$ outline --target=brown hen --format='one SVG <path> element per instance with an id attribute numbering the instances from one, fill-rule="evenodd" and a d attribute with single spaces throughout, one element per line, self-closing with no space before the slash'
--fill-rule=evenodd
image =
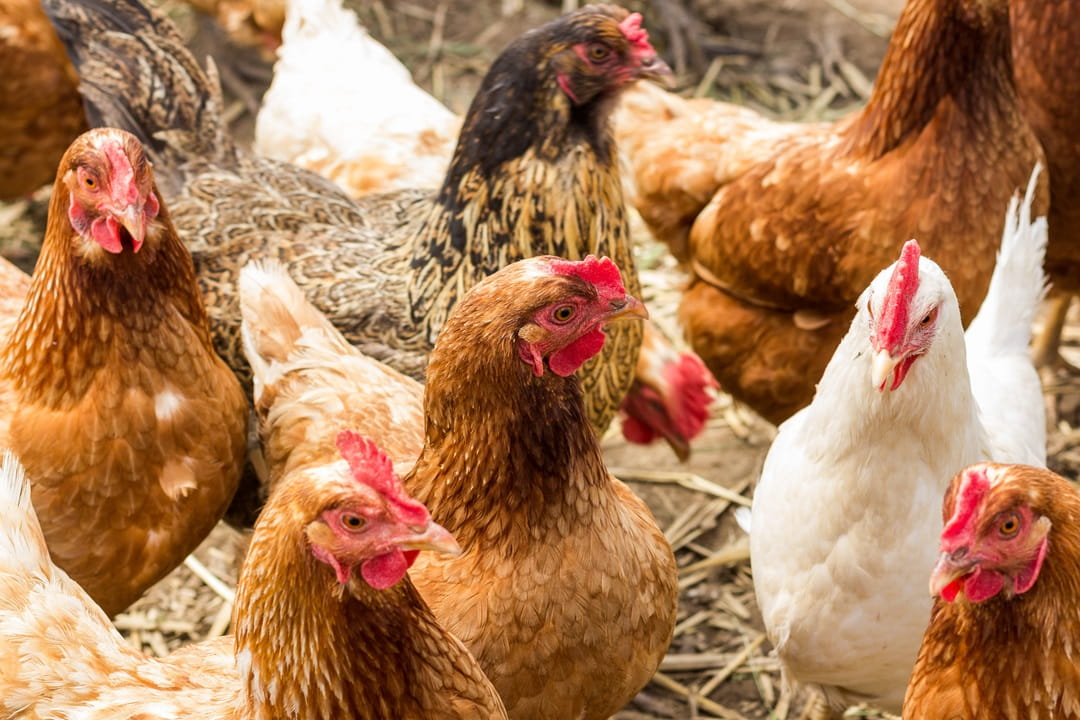
<path id="1" fill-rule="evenodd" d="M 1049 470 L 1027 466 L 985 463 L 969 467 L 955 475 L 945 497 L 939 559 L 929 583 L 936 599 L 904 702 L 904 720 L 1075 720 L 1080 717 L 1080 669 L 1074 652 L 1080 627 L 1075 601 L 1080 588 L 1080 497 L 1068 481 Z"/>
<path id="2" fill-rule="evenodd" d="M 635 78 L 669 76 L 640 27 L 640 17 L 615 6 L 589 6 L 523 35 L 503 52 L 489 71 L 464 121 L 464 128 L 443 187 L 437 192 L 406 191 L 353 201 L 324 179 L 286 164 L 242 154 L 227 135 L 215 72 L 202 72 L 167 19 L 133 0 L 46 0 L 45 6 L 80 73 L 92 125 L 115 125 L 132 131 L 148 143 L 158 171 L 169 178 L 165 192 L 195 258 L 220 350 L 235 369 L 247 371 L 239 340 L 240 315 L 236 287 L 240 269 L 249 259 L 278 258 L 321 311 L 366 353 L 420 380 L 432 345 L 450 310 L 468 288 L 509 262 L 541 253 L 579 259 L 590 253 L 611 255 L 623 269 L 631 292 L 637 291 L 620 176 L 608 118 L 614 97 Z M 615 330 L 602 356 L 585 366 L 582 375 L 591 420 L 600 431 L 606 428 L 632 381 L 641 335 L 640 327 L 628 326 Z"/>
<path id="3" fill-rule="evenodd" d="M 57 164 L 67 147 L 86 127 L 78 85 L 78 77 L 38 0 L 0 0 L 0 139 L 0 199 L 13 199 L 34 191 L 54 177 Z"/>
<path id="4" fill-rule="evenodd" d="M 651 677 L 667 647 L 675 620 L 676 578 L 672 553 L 646 506 L 605 470 L 595 436 L 588 427 L 574 370 L 604 344 L 602 325 L 623 315 L 641 313 L 640 304 L 626 293 L 611 261 L 572 262 L 537 257 L 512 264 L 471 289 L 454 310 L 434 350 L 425 392 L 424 421 L 418 421 L 417 381 L 391 373 L 347 344 L 303 297 L 279 266 L 249 265 L 242 274 L 245 342 L 256 374 L 261 425 L 274 424 L 282 441 L 267 447 L 268 454 L 289 465 L 310 452 L 325 452 L 333 428 L 356 424 L 398 446 L 411 434 L 424 448 L 405 484 L 428 502 L 436 520 L 454 528 L 465 553 L 444 563 L 420 559 L 411 576 L 439 620 L 466 643 L 502 696 L 512 718 L 609 718 Z"/>
<path id="5" fill-rule="evenodd" d="M 461 643 L 439 626 L 404 574 L 417 550 L 460 551 L 455 542 L 389 473 L 389 460 L 369 443 L 347 431 L 337 442 L 346 460 L 297 468 L 273 495 L 256 528 L 240 577 L 234 614 L 235 635 L 189 646 L 158 660 L 129 647 L 86 593 L 50 560 L 29 500 L 27 483 L 14 457 L 6 453 L 0 472 L 0 702 L 0 715 L 6 718 L 56 718 L 168 720 L 256 720 L 350 718 L 358 720 L 505 720 L 506 714 L 495 691 Z"/>
<path id="6" fill-rule="evenodd" d="M 636 205 L 644 218 L 686 263 L 694 276 L 680 306 L 680 317 L 691 344 L 727 391 L 776 423 L 807 404 L 826 364 L 853 315 L 855 299 L 871 278 L 891 261 L 905 241 L 915 237 L 951 276 L 965 321 L 971 320 L 986 291 L 1009 197 L 1025 182 L 1043 151 L 1021 116 L 1013 84 L 1006 0 L 909 0 L 900 18 L 866 108 L 834 124 L 755 123 L 746 110 L 718 103 L 690 102 L 641 85 L 624 98 L 630 103 L 616 118 L 617 139 L 632 161 Z M 1045 213 L 1045 192 L 1033 212 Z"/>
<path id="7" fill-rule="evenodd" d="M 214 352 L 208 322 L 189 254 L 177 234 L 155 185 L 152 171 L 138 139 L 118 129 L 97 129 L 78 137 L 61 160 L 52 194 L 45 240 L 21 312 L 0 348 L 0 443 L 18 454 L 32 482 L 34 503 L 53 558 L 110 614 L 118 612 L 176 566 L 204 539 L 233 498 L 245 454 L 247 407 L 238 379 Z"/>
<path id="8" fill-rule="evenodd" d="M 1055 361 L 1065 316 L 1071 297 L 1080 291 L 1080 78 L 1076 70 L 1080 45 L 1080 4 L 1069 0 L 1015 0 L 1010 3 L 1012 30 L 1012 51 L 1016 88 L 1024 118 L 1029 123 L 1045 150 L 1049 173 L 1050 197 L 1049 223 L 1050 239 L 1047 251 L 1046 269 L 1056 295 L 1046 327 L 1036 345 L 1036 356 L 1041 365 Z"/>

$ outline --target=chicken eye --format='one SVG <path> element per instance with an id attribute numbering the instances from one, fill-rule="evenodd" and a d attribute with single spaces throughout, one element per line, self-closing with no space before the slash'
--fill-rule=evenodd
<path id="1" fill-rule="evenodd" d="M 97 188 L 97 182 L 95 178 L 90 175 L 84 176 L 84 183 L 86 187 L 92 190 Z"/>
<path id="2" fill-rule="evenodd" d="M 559 324 L 564 324 L 570 321 L 576 314 L 576 308 L 572 305 L 562 305 L 555 309 L 552 314 L 553 321 Z"/>
<path id="3" fill-rule="evenodd" d="M 588 54 L 591 60 L 596 61 L 603 61 L 609 56 L 611 51 L 607 46 L 597 43 L 589 46 L 588 50 Z"/>
<path id="4" fill-rule="evenodd" d="M 1019 518 L 1015 515 L 1009 515 L 1002 523 L 999 529 L 1002 536 L 1007 537 L 1014 535 L 1018 530 L 1020 526 Z"/>
<path id="5" fill-rule="evenodd" d="M 341 523 L 347 530 L 356 531 L 361 529 L 365 526 L 365 521 L 362 517 L 351 513 L 341 515 Z"/>
<path id="6" fill-rule="evenodd" d="M 936 316 L 936 309 L 932 310 L 925 315 L 920 322 L 920 325 L 925 326 L 929 325 L 933 321 Z"/>

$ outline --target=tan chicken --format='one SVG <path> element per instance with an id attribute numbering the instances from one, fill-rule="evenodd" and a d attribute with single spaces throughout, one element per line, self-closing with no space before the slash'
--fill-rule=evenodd
<path id="1" fill-rule="evenodd" d="M 423 385 L 360 352 L 311 304 L 279 263 L 271 261 L 251 263 L 243 269 L 239 283 L 244 347 L 253 372 L 255 413 L 263 436 L 262 448 L 268 472 L 264 473 L 263 495 L 298 464 L 309 464 L 313 458 L 335 452 L 334 437 L 339 427 L 353 428 L 370 438 L 397 463 L 409 468 L 419 455 L 424 438 Z"/>
<path id="2" fill-rule="evenodd" d="M 0 340 L 0 444 L 19 453 L 33 484 L 33 500 L 53 557 L 110 615 L 121 610 L 177 565 L 201 542 L 225 510 L 237 486 L 245 452 L 247 405 L 237 378 L 215 354 L 190 255 L 176 233 L 140 142 L 126 131 L 99 128 L 77 138 L 62 158 L 56 177 L 42 251 L 16 322 Z"/>
<path id="3" fill-rule="evenodd" d="M 1080 515 L 1080 496 L 1066 479 L 1048 470 L 1028 466 L 985 463 L 966 468 L 954 477 L 945 497 L 939 559 L 929 582 L 935 603 L 903 705 L 904 720 L 938 720 L 946 717 L 967 720 L 1077 720 L 1080 716 L 1080 667 L 1074 658 L 1080 627 L 1076 610 L 1076 589 L 1080 571 L 1080 534 L 1076 520 Z"/>
<path id="4" fill-rule="evenodd" d="M 972 319 L 985 293 L 1009 197 L 1023 185 L 1043 150 L 1021 115 L 1013 86 L 1007 0 L 910 0 L 900 17 L 866 108 L 833 124 L 772 123 L 721 103 L 685 100 L 641 84 L 627 92 L 615 122 L 618 145 L 629 157 L 634 186 L 633 202 L 649 225 L 685 264 L 693 277 L 678 313 L 690 343 L 727 391 L 776 423 L 808 403 L 826 364 L 854 314 L 853 302 L 874 275 L 894 258 L 902 244 L 913 236 L 951 277 L 965 323 Z M 1034 212 L 1046 212 L 1045 184 Z"/>
<path id="5" fill-rule="evenodd" d="M 670 641 L 676 610 L 676 573 L 671 550 L 644 503 L 605 470 L 596 437 L 588 427 L 574 370 L 604 345 L 603 325 L 616 319 L 644 315 L 640 303 L 625 293 L 617 268 L 609 261 L 536 258 L 513 263 L 471 289 L 451 314 L 434 350 L 424 393 L 425 424 L 414 425 L 416 381 L 374 372 L 372 362 L 331 332 L 279 267 L 249 265 L 243 272 L 244 337 L 257 375 L 268 372 L 258 402 L 286 438 L 305 437 L 303 448 L 325 446 L 331 429 L 356 422 L 394 441 L 408 428 L 423 438 L 423 449 L 404 485 L 428 503 L 434 517 L 458 535 L 464 554 L 446 563 L 419 559 L 410 574 L 441 623 L 465 642 L 501 694 L 512 719 L 607 718 L 629 701 L 653 674 Z M 289 337 L 298 338 L 292 351 L 284 351 Z"/>
<path id="6" fill-rule="evenodd" d="M 215 720 L 318 720 L 328 718 L 427 720 L 506 720 L 498 695 L 460 642 L 441 629 L 404 574 L 419 549 L 460 552 L 451 535 L 431 520 L 425 508 L 403 492 L 386 456 L 354 432 L 342 432 L 336 441 L 341 453 L 333 463 L 298 467 L 272 496 L 257 526 L 240 576 L 234 615 L 235 638 L 220 638 L 183 649 L 163 659 L 150 658 L 129 646 L 85 592 L 50 561 L 29 498 L 28 486 L 14 457 L 6 453 L 0 474 L 0 714 L 12 720 L 60 717 L 109 720 L 117 718 Z"/>
<path id="7" fill-rule="evenodd" d="M 468 112 L 452 164 L 440 191 L 407 191 L 353 201 L 322 178 L 278 162 L 241 153 L 226 132 L 216 76 L 202 72 L 167 19 L 133 0 L 46 0 L 44 4 L 79 70 L 93 123 L 124 127 L 150 143 L 156 172 L 168 178 L 166 197 L 195 258 L 221 352 L 235 369 L 246 370 L 239 338 L 240 314 L 235 287 L 241 267 L 250 259 L 278 258 L 318 308 L 364 352 L 415 378 L 422 378 L 431 348 L 449 312 L 467 289 L 512 260 L 545 253 L 579 260 L 590 253 L 611 255 L 624 270 L 631 293 L 638 288 L 614 143 L 608 121 L 612 100 L 637 78 L 667 78 L 671 72 L 655 54 L 639 16 L 612 5 L 588 6 L 520 36 L 494 62 Z M 642 335 L 639 325 L 614 329 L 603 354 L 581 371 L 591 420 L 602 432 L 614 417 L 632 381 Z"/>
<path id="8" fill-rule="evenodd" d="M 42 8 L 39 0 L 0 0 L 0 139 L 0 199 L 14 199 L 36 190 L 54 177 L 57 164 L 67 147 L 86 127 L 78 85 L 78 77 Z"/>

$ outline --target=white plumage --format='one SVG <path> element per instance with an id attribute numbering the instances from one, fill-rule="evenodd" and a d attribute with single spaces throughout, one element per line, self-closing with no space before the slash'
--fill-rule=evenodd
<path id="1" fill-rule="evenodd" d="M 460 119 L 415 83 L 406 67 L 360 25 L 354 12 L 343 7 L 341 0 L 288 0 L 284 27 L 272 84 L 265 95 L 256 122 L 254 147 L 257 153 L 308 168 L 333 180 L 353 196 L 401 188 L 440 186 L 460 128 Z"/>
<path id="2" fill-rule="evenodd" d="M 925 584 L 936 559 L 943 493 L 954 473 L 981 459 L 1045 465 L 1045 423 L 1039 382 L 1028 356 L 1032 317 L 1044 292 L 1043 257 L 1046 241 L 1046 219 L 1029 220 L 1035 177 L 1022 204 L 1011 204 L 998 261 L 986 300 L 965 338 L 955 293 L 943 271 L 929 258 L 918 259 L 918 287 L 910 304 L 909 333 L 937 307 L 936 325 L 932 339 L 899 388 L 879 390 L 872 381 L 872 330 L 881 317 L 893 267 L 883 270 L 857 301 L 858 314 L 825 371 L 812 404 L 781 425 L 765 462 L 752 509 L 751 557 L 756 593 L 770 639 L 776 646 L 787 680 L 820 686 L 835 706 L 866 701 L 898 714 L 931 607 Z"/>

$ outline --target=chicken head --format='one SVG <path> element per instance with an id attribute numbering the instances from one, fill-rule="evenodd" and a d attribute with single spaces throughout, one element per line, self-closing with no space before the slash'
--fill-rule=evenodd
<path id="1" fill-rule="evenodd" d="M 71 146 L 76 151 L 65 156 L 59 167 L 59 175 L 70 191 L 70 202 L 67 211 L 72 226 L 89 247 L 99 246 L 108 253 L 119 254 L 127 247 L 137 253 L 145 241 L 147 224 L 158 216 L 160 204 L 154 189 L 150 167 L 142 144 L 132 134 L 116 129 L 89 131 Z"/>
<path id="2" fill-rule="evenodd" d="M 569 261 L 558 258 L 542 258 L 549 273 L 569 279 L 559 298 L 534 311 L 528 321 L 518 331 L 519 342 L 518 351 L 522 360 L 531 365 L 535 376 L 543 376 L 545 357 L 552 372 L 563 377 L 569 376 L 602 349 L 605 339 L 602 327 L 611 321 L 627 318 L 647 318 L 648 314 L 643 304 L 625 291 L 617 266 L 610 258 L 598 259 L 591 255 L 581 261 Z"/>
<path id="3" fill-rule="evenodd" d="M 1031 589 L 1037 579 L 1048 549 L 1048 536 L 1052 522 L 1031 507 L 1029 496 L 1017 492 L 994 493 L 993 489 L 1001 478 L 1000 466 L 983 462 L 961 472 L 959 482 L 954 482 L 945 502 L 945 523 L 940 542 L 941 555 L 931 577 L 930 586 L 931 595 L 940 596 L 948 602 L 954 602 L 961 593 L 971 602 L 980 603 L 1004 591 L 1017 596 Z"/>
<path id="4" fill-rule="evenodd" d="M 641 27 L 642 18 L 639 13 L 630 13 L 614 5 L 601 5 L 602 15 L 583 13 L 558 27 L 562 35 L 550 62 L 558 85 L 573 105 L 583 105 L 634 80 L 645 79 L 667 82 L 674 76 L 667 64 L 659 57 L 649 41 L 647 31 Z"/>
<path id="5" fill-rule="evenodd" d="M 425 506 L 407 495 L 392 469 L 390 458 L 375 446 L 374 442 L 352 431 L 342 431 L 335 441 L 348 466 L 344 480 L 337 474 L 326 483 L 338 483 L 340 492 L 317 508 L 312 508 L 315 519 L 306 526 L 306 533 L 314 557 L 332 567 L 340 584 L 348 583 L 354 567 L 359 566 L 362 578 L 372 587 L 380 590 L 392 586 L 403 578 L 421 549 L 459 555 L 461 549 L 450 533 L 432 520 Z"/>
<path id="6" fill-rule="evenodd" d="M 913 239 L 904 244 L 899 260 L 876 278 L 869 290 L 867 306 L 870 322 L 871 347 L 873 352 L 871 376 L 873 385 L 881 391 L 895 391 L 903 382 L 916 360 L 927 353 L 938 333 L 939 312 L 946 297 L 948 282 L 937 266 L 920 262 L 920 248 L 917 241 Z M 933 282 L 922 288 L 922 280 L 930 266 L 937 270 Z M 879 290 L 888 278 L 884 293 Z"/>

